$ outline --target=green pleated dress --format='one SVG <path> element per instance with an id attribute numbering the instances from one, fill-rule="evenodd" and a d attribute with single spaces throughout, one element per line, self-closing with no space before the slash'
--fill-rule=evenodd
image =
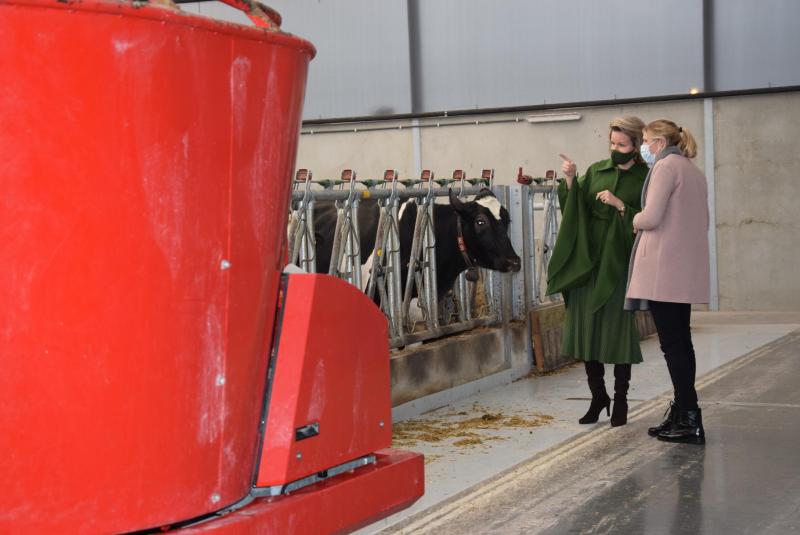
<path id="1" fill-rule="evenodd" d="M 565 183 L 560 184 L 558 192 L 562 211 L 562 222 L 548 269 L 548 294 L 562 293 L 566 307 L 566 317 L 561 348 L 561 354 L 583 361 L 593 360 L 616 364 L 641 363 L 642 359 L 634 313 L 623 309 L 626 288 L 628 264 L 634 239 L 632 222 L 634 215 L 641 210 L 641 190 L 649 168 L 643 163 L 637 162 L 629 170 L 619 170 L 610 159 L 592 164 L 584 176 L 573 182 L 573 187 L 568 190 Z M 596 194 L 607 189 L 625 203 L 626 209 L 623 217 L 614 207 L 595 200 Z"/>

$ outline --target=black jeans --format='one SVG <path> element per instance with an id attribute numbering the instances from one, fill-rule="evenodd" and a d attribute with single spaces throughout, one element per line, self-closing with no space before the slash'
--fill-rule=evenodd
<path id="1" fill-rule="evenodd" d="M 663 351 L 673 386 L 675 403 L 680 410 L 694 410 L 698 408 L 697 401 L 697 394 L 695 389 L 696 363 L 695 354 L 691 338 L 690 325 L 691 305 L 686 303 L 680 303 L 649 301 L 650 308 L 659 337 L 660 346 Z"/>

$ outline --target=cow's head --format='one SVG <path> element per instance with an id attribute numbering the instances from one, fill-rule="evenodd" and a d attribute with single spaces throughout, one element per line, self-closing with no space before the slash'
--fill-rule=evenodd
<path id="1" fill-rule="evenodd" d="M 468 255 L 474 263 L 481 267 L 504 272 L 520 270 L 521 262 L 512 245 L 508 236 L 510 220 L 508 212 L 489 189 L 485 188 L 471 201 L 462 203 L 451 189 L 450 194 L 450 202 L 462 222 L 461 226 Z"/>

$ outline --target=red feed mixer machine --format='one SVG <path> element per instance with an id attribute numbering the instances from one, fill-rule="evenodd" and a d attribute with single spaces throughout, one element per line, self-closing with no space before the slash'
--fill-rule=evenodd
<path id="1" fill-rule="evenodd" d="M 344 533 L 409 505 L 423 493 L 423 461 L 419 454 L 391 450 L 390 385 L 386 320 L 366 297 L 342 281 L 324 276 L 283 273 L 287 213 L 308 64 L 315 52 L 309 43 L 280 31 L 280 16 L 255 2 L 229 1 L 255 21 L 255 27 L 221 22 L 183 12 L 170 2 L 0 0 L 0 248 L 3 266 L 0 275 L 0 533 L 117 533 L 169 531 L 229 533 Z"/>

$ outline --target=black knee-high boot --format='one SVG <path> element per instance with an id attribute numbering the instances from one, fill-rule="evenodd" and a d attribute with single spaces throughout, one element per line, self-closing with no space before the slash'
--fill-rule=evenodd
<path id="1" fill-rule="evenodd" d="M 628 410 L 627 397 L 631 375 L 631 364 L 616 364 L 614 367 L 615 385 L 614 404 L 610 420 L 611 426 L 618 426 L 625 425 L 627 421 L 627 414 Z"/>
<path id="2" fill-rule="evenodd" d="M 579 419 L 579 424 L 589 424 L 597 422 L 600 414 L 605 407 L 607 414 L 609 414 L 610 399 L 606 391 L 604 381 L 604 365 L 596 361 L 584 361 L 589 387 L 592 395 L 592 399 L 588 411 L 583 417 Z"/>

